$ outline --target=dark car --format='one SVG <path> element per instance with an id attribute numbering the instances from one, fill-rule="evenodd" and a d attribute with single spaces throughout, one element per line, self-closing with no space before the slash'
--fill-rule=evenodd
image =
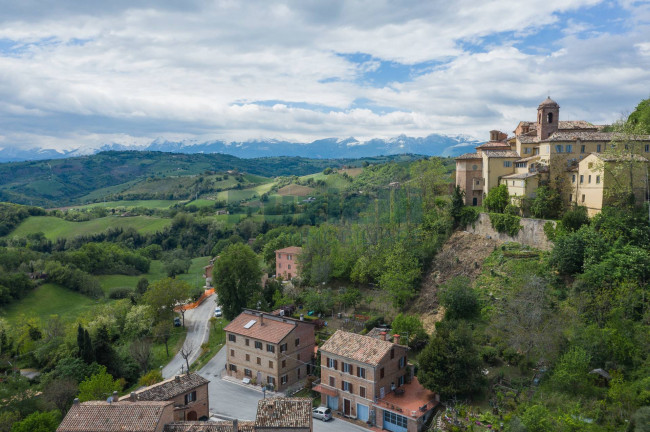
<path id="1" fill-rule="evenodd" d="M 174 320 L 174 326 L 176 327 L 180 327 L 181 325 L 181 318 L 179 317 L 175 317 Z"/>

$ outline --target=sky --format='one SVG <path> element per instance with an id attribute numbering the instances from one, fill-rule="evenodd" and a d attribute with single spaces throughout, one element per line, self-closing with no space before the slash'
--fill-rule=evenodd
<path id="1" fill-rule="evenodd" d="M 156 139 L 193 142 L 224 140 L 274 139 L 305 142 L 326 137 L 386 138 L 400 135 L 465 134 L 484 140 L 492 128 L 511 132 L 520 120 L 535 120 L 537 105 L 549 95 L 561 105 L 560 120 L 586 120 L 598 124 L 610 123 L 631 112 L 641 100 L 650 97 L 650 1 L 547 0 L 455 1 L 317 0 L 276 1 L 148 0 L 76 1 L 0 0 L 0 148 L 92 149 L 105 144 L 144 145 Z"/>

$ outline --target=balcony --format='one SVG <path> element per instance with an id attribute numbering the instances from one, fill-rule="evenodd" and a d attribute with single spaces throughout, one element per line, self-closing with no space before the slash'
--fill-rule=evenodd
<path id="1" fill-rule="evenodd" d="M 484 180 L 482 179 L 473 179 L 472 182 L 472 191 L 482 191 L 484 187 Z"/>

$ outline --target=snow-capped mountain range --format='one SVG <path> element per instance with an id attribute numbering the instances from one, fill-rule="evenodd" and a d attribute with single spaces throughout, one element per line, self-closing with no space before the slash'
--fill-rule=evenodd
<path id="1" fill-rule="evenodd" d="M 456 156 L 470 151 L 482 142 L 466 135 L 457 135 L 453 136 L 437 134 L 432 134 L 426 137 L 410 137 L 403 135 L 388 139 L 373 139 L 366 141 L 360 141 L 352 137 L 344 139 L 334 138 L 327 138 L 304 143 L 275 140 L 254 140 L 239 142 L 211 141 L 198 143 L 191 141 L 170 141 L 163 139 L 157 139 L 144 146 L 130 146 L 114 143 L 91 149 L 81 148 L 62 152 L 57 150 L 37 148 L 23 149 L 8 147 L 0 150 L 0 162 L 52 159 L 64 158 L 92 154 L 103 151 L 116 150 L 131 150 L 168 152 L 193 154 L 198 153 L 223 153 L 245 158 L 280 156 L 297 156 L 313 158 L 356 158 L 407 153 L 434 156 Z"/>

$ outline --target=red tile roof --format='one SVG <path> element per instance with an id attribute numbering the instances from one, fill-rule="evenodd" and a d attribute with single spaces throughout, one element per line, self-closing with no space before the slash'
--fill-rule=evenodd
<path id="1" fill-rule="evenodd" d="M 143 401 L 165 401 L 173 398 L 179 395 L 186 393 L 203 385 L 207 385 L 209 381 L 196 373 L 182 374 L 153 385 L 139 389 L 135 391 L 136 400 Z M 130 394 L 120 398 L 120 401 L 125 400 L 129 400 Z"/>
<path id="2" fill-rule="evenodd" d="M 297 398 L 275 397 L 266 399 L 259 400 L 258 405 L 255 423 L 256 428 L 280 428 L 284 429 L 295 428 L 310 428 L 312 420 L 312 401 L 308 398 Z"/>
<path id="3" fill-rule="evenodd" d="M 455 158 L 456 160 L 471 159 L 481 159 L 481 157 L 477 154 L 479 153 L 465 153 Z"/>
<path id="4" fill-rule="evenodd" d="M 336 355 L 372 365 L 378 365 L 381 360 L 396 344 L 391 342 L 367 336 L 340 330 L 338 330 L 319 348 L 323 352 Z"/>
<path id="5" fill-rule="evenodd" d="M 277 253 L 283 253 L 296 254 L 300 254 L 303 248 L 295 246 L 291 246 L 289 247 L 288 247 L 274 251 Z"/>
<path id="6" fill-rule="evenodd" d="M 112 403 L 96 401 L 92 401 L 79 404 L 73 404 L 57 430 L 57 432 L 154 432 L 158 426 L 165 409 L 173 410 L 173 402 L 116 402 Z"/>
<path id="7" fill-rule="evenodd" d="M 255 313 L 250 311 L 244 311 L 227 325 L 224 330 L 227 332 L 233 333 L 266 342 L 278 344 L 283 339 L 295 328 L 296 324 L 289 320 L 285 320 L 281 317 L 275 317 L 271 315 L 264 314 L 263 323 L 259 313 Z M 256 322 L 248 328 L 244 327 L 253 320 Z"/>
<path id="8" fill-rule="evenodd" d="M 424 388 L 419 382 L 417 377 L 413 377 L 410 383 L 405 384 L 396 389 L 398 392 L 393 391 L 388 393 L 384 398 L 376 402 L 375 405 L 381 408 L 385 408 L 390 410 L 412 418 L 417 418 L 424 415 L 428 411 L 435 407 L 438 403 L 436 393 Z"/>

